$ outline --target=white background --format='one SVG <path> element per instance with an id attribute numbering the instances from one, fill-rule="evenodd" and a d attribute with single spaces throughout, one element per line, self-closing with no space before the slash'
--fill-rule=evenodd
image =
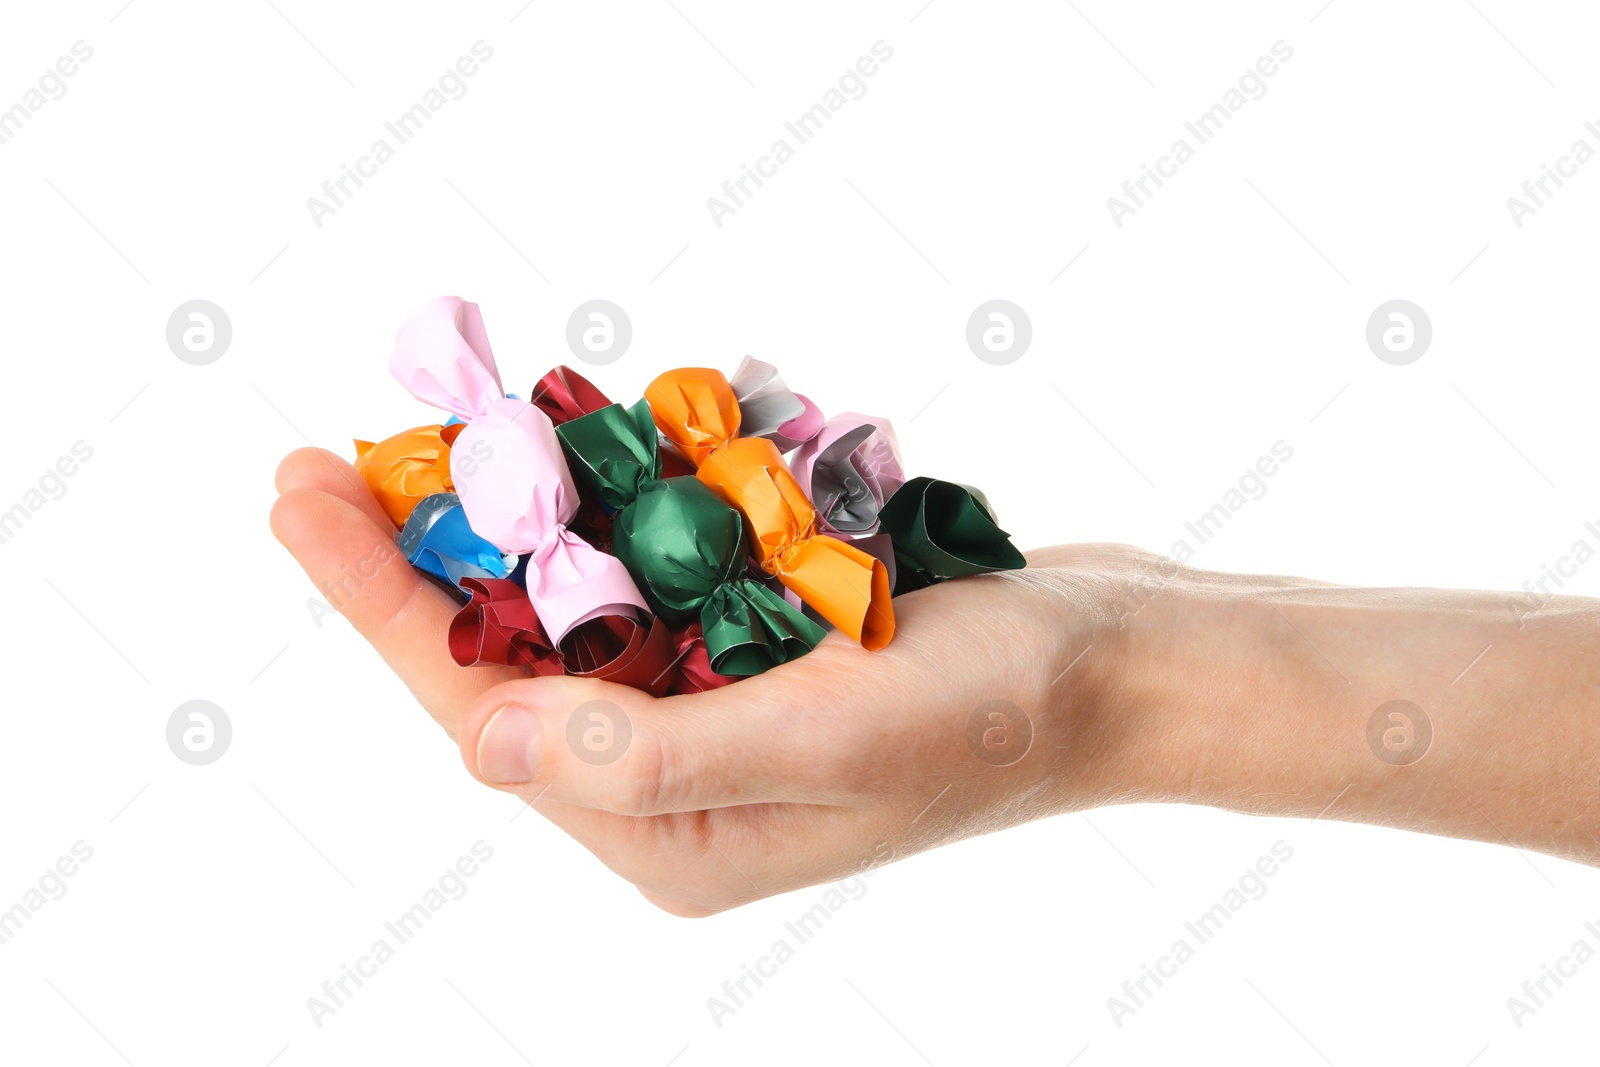
<path id="1" fill-rule="evenodd" d="M 1600 162 L 1589 165 L 1519 230 L 1505 202 L 1600 118 L 1594 12 L 1584 5 L 1350 0 L 1213 4 L 725 4 L 699 0 L 344 4 L 103 0 L 5 7 L 0 107 L 11 105 L 79 39 L 95 54 L 0 152 L 8 431 L 0 510 L 17 502 L 80 439 L 94 455 L 0 552 L 6 600 L 0 909 L 16 902 L 79 839 L 94 855 L 0 952 L 0 1058 L 77 1064 L 606 1063 L 1163 1064 L 1224 1048 L 1230 1063 L 1565 1063 L 1592 1049 L 1598 962 L 1517 1029 L 1505 1001 L 1600 919 L 1596 872 L 1534 854 L 1336 823 L 1256 819 L 1175 807 L 1133 807 L 1047 821 L 886 867 L 738 1013 L 715 1026 L 705 1004 L 822 895 L 818 887 L 696 923 L 664 916 L 519 802 L 470 782 L 453 747 L 346 624 L 308 610 L 314 591 L 266 529 L 276 459 L 309 440 L 336 449 L 431 419 L 384 372 L 394 327 L 424 297 L 454 292 L 479 302 L 513 391 L 564 360 L 566 316 L 596 296 L 627 308 L 636 334 L 627 355 L 590 376 L 622 400 L 667 367 L 764 357 L 828 411 L 852 408 L 891 416 L 914 471 L 982 485 L 1020 545 L 1117 539 L 1164 551 L 1277 440 L 1295 455 L 1193 562 L 1353 583 L 1519 588 L 1600 520 L 1593 484 L 1593 258 Z M 479 839 L 495 852 L 456 900 L 319 1029 L 305 1004 Z M 1295 849 L 1268 887 L 1120 1029 L 1105 1005 L 1279 839 Z M 830 124 L 719 230 L 704 204 L 881 39 L 895 54 Z M 495 54 L 426 128 L 319 229 L 305 204 L 481 38 Z M 1295 51 L 1254 99 L 1120 230 L 1105 204 L 1280 39 Z M 981 364 L 963 340 L 968 314 L 991 297 L 1016 301 L 1032 317 L 1033 347 L 1009 367 Z M 168 752 L 164 726 L 176 705 L 199 697 L 226 709 L 235 737 L 219 763 L 192 768 Z M 1397 297 L 1427 309 L 1434 344 L 1409 367 L 1380 363 L 1363 339 L 1371 310 Z M 197 297 L 228 311 L 233 345 L 209 367 L 180 363 L 164 341 L 168 314 Z M 1600 562 L 1565 591 L 1600 593 Z M 1257 709 L 1292 744 L 1292 717 Z"/>

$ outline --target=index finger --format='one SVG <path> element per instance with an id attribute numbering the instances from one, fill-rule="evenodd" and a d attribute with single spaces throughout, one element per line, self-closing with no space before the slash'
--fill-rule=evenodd
<path id="1" fill-rule="evenodd" d="M 392 524 L 380 526 L 368 511 L 345 498 L 351 487 L 338 470 L 322 464 L 302 464 L 300 485 L 284 482 L 284 492 L 272 508 L 271 523 L 276 538 L 287 547 L 317 587 L 377 651 L 440 725 L 455 738 L 463 714 L 486 692 L 499 683 L 529 677 L 525 669 L 507 666 L 459 667 L 448 652 L 447 631 L 457 607 L 450 597 L 413 569 L 394 545 Z M 323 471 L 328 483 L 318 484 L 318 471 Z"/>

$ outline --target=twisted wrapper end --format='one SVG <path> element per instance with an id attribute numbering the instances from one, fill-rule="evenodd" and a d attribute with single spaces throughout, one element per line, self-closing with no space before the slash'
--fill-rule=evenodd
<path id="1" fill-rule="evenodd" d="M 661 466 L 655 426 L 648 404 L 641 400 L 631 408 L 612 404 L 557 426 L 555 431 L 568 459 L 569 470 L 609 507 L 619 511 L 633 503 L 645 486 L 659 479 Z"/>
<path id="2" fill-rule="evenodd" d="M 572 368 L 562 365 L 551 370 L 540 379 L 533 390 L 530 402 L 546 414 L 556 426 L 611 405 L 611 401 L 594 385 Z"/>
<path id="3" fill-rule="evenodd" d="M 824 419 L 819 408 L 806 397 L 789 389 L 775 366 L 746 355 L 729 380 L 740 407 L 743 435 L 771 439 L 783 454 L 789 452 L 814 437 L 823 427 Z"/>
<path id="4" fill-rule="evenodd" d="M 681 662 L 691 648 L 679 645 L 669 627 L 659 618 L 640 619 L 634 612 L 621 615 L 605 615 L 578 625 L 560 645 L 567 674 L 628 685 L 654 696 L 662 696 L 678 680 Z"/>
<path id="5" fill-rule="evenodd" d="M 746 355 L 728 381 L 735 395 L 741 414 L 741 432 L 747 436 L 771 437 L 789 422 L 804 415 L 806 411 L 805 403 L 788 388 L 775 366 Z"/>
<path id="6" fill-rule="evenodd" d="M 735 394 L 728 380 L 717 370 L 706 368 L 686 368 L 663 373 L 646 387 L 644 396 L 651 409 L 657 428 L 685 459 L 697 467 L 702 464 L 712 451 L 737 437 L 740 431 L 741 411 Z"/>
<path id="7" fill-rule="evenodd" d="M 526 576 L 529 597 L 536 607 L 553 642 L 559 645 L 571 630 L 582 623 L 604 616 L 627 614 L 630 608 L 646 612 L 647 606 L 623 563 L 615 557 L 601 553 L 563 526 L 556 526 L 529 554 Z"/>
<path id="8" fill-rule="evenodd" d="M 447 411 L 466 421 L 486 412 L 489 406 L 505 394 L 478 306 L 459 297 L 444 296 L 428 301 L 401 325 L 390 360 L 390 371 L 416 399 Z"/>
<path id="9" fill-rule="evenodd" d="M 764 435 L 774 442 L 782 453 L 789 453 L 815 436 L 824 425 L 824 417 L 819 407 L 804 394 L 794 393 L 795 398 L 803 405 L 803 413 L 784 423 L 774 432 Z"/>
<path id="10" fill-rule="evenodd" d="M 783 598 L 761 583 L 748 577 L 719 585 L 701 608 L 700 621 L 712 668 L 718 674 L 737 677 L 750 676 L 805 654 L 824 638 L 825 631 L 786 602 Z"/>
<path id="11" fill-rule="evenodd" d="M 354 467 L 396 527 L 403 527 L 418 503 L 429 495 L 454 491 L 450 473 L 450 445 L 442 434 L 443 426 L 436 424 L 412 428 L 378 442 L 355 440 L 356 456 Z"/>
<path id="12" fill-rule="evenodd" d="M 448 644 L 452 657 L 458 665 L 499 664 L 529 667 L 537 677 L 563 674 L 562 656 L 550 642 L 524 589 L 512 579 L 463 578 L 460 585 L 472 598 L 453 617 L 448 630 Z"/>

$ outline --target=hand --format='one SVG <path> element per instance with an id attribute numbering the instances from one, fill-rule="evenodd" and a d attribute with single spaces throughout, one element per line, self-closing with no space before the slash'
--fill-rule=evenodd
<path id="1" fill-rule="evenodd" d="M 566 677 L 533 679 L 520 667 L 459 667 L 448 654 L 445 634 L 456 605 L 392 550 L 393 527 L 352 467 L 330 452 L 305 448 L 287 456 L 278 470 L 273 532 L 458 744 L 469 773 L 487 785 L 522 797 L 660 907 L 676 915 L 704 916 L 766 896 L 837 879 L 937 845 L 1048 815 L 1134 796 L 1126 718 L 1109 719 L 1103 694 L 1123 633 L 1112 574 L 1147 558 L 1123 547 L 1053 549 L 1031 555 L 1027 570 L 957 580 L 895 599 L 897 635 L 887 649 L 869 653 L 835 632 L 803 658 L 706 694 L 657 698 L 617 684 Z M 625 719 L 632 734 L 620 756 L 605 765 L 569 740 L 569 719 L 590 701 L 603 701 L 606 720 Z M 351 570 L 362 575 L 358 591 L 337 594 Z"/>
<path id="2" fill-rule="evenodd" d="M 1590 800 L 1600 768 L 1600 721 L 1590 706 L 1600 683 L 1600 602 L 1573 597 L 1343 587 L 1299 579 L 1204 572 L 1125 546 L 1065 546 L 1031 553 L 1027 570 L 962 579 L 896 598 L 897 638 L 872 654 L 833 633 L 804 658 L 707 694 L 653 699 L 627 687 L 577 678 L 530 679 L 520 668 L 456 666 L 444 639 L 455 604 L 396 555 L 390 524 L 352 468 L 330 453 L 302 449 L 280 465 L 273 530 L 459 745 L 469 771 L 482 782 L 522 797 L 667 911 L 693 917 L 854 873 L 937 845 L 1057 813 L 1126 801 L 1185 801 L 1258 814 L 1351 820 L 1508 844 L 1600 864 L 1600 807 Z M 598 764 L 581 739 L 596 708 L 632 734 L 615 761 Z"/>

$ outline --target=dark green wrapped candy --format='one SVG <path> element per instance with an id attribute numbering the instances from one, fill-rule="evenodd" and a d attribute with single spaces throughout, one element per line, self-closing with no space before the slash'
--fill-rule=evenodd
<path id="1" fill-rule="evenodd" d="M 976 488 L 926 477 L 908 479 L 883 506 L 879 514 L 881 529 L 889 535 L 895 549 L 896 573 L 895 596 L 952 578 L 1025 567 L 1025 559 L 998 525 L 986 497 Z"/>
<path id="2" fill-rule="evenodd" d="M 742 516 L 692 475 L 661 479 L 656 427 L 648 403 L 641 400 L 628 410 L 615 403 L 555 427 L 575 478 L 584 482 L 607 506 L 617 510 L 613 523 L 613 552 L 625 565 L 654 611 L 666 621 L 676 623 L 699 618 L 712 668 L 721 675 L 750 676 L 806 653 L 824 637 L 825 631 L 765 585 L 745 576 L 747 555 Z"/>

